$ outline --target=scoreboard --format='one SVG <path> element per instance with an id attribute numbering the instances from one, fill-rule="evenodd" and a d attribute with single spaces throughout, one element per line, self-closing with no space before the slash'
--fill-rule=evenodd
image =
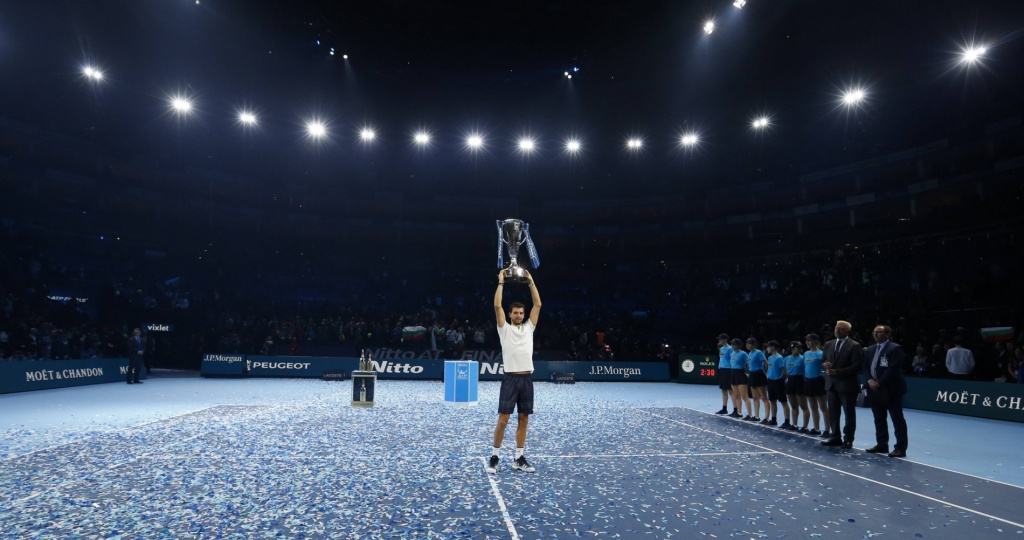
<path id="1" fill-rule="evenodd" d="M 682 383 L 697 384 L 718 384 L 718 380 L 719 372 L 718 367 L 719 359 L 717 355 L 713 356 L 703 355 L 691 355 L 681 354 L 679 357 L 679 363 L 678 382 Z"/>

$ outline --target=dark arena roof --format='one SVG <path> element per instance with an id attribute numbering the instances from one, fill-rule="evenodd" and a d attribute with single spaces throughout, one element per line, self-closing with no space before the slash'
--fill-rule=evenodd
<path id="1" fill-rule="evenodd" d="M 856 331 L 888 321 L 902 340 L 936 344 L 955 327 L 1020 326 L 1020 292 L 1009 284 L 1021 267 L 1024 62 L 1024 2 L 805 2 L 774 0 L 671 2 L 490 2 L 161 0 L 12 3 L 0 12 L 0 207 L 3 220 L 0 292 L 11 301 L 10 328 L 49 325 L 82 333 L 122 332 L 142 320 L 176 322 L 183 337 L 169 363 L 194 364 L 225 335 L 241 333 L 242 349 L 263 343 L 243 322 L 289 317 L 359 319 L 381 338 L 398 322 L 458 319 L 471 326 L 490 324 L 496 244 L 495 219 L 518 218 L 529 222 L 543 265 L 535 271 L 552 322 L 546 345 L 559 349 L 577 333 L 618 326 L 620 352 L 646 358 L 649 344 L 710 348 L 719 332 L 787 343 L 840 317 L 854 318 Z M 47 296 L 92 298 L 73 316 L 45 302 Z"/>

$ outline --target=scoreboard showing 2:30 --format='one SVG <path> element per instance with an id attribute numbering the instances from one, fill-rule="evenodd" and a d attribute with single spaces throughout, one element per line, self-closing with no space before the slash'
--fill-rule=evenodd
<path id="1" fill-rule="evenodd" d="M 717 384 L 719 372 L 718 369 L 718 358 L 704 355 L 679 355 L 679 383 L 704 384 Z"/>

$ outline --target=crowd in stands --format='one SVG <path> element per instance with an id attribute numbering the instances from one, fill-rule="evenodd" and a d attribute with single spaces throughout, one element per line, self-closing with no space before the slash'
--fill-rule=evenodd
<path id="1" fill-rule="evenodd" d="M 181 266 L 162 253 L 104 240 L 88 246 L 18 230 L 16 224 L 4 223 L 4 248 L 0 253 L 0 350 L 4 361 L 119 357 L 125 338 L 144 321 L 173 325 L 172 334 L 151 336 L 153 362 L 194 368 L 205 352 L 287 355 L 316 355 L 339 345 L 434 350 L 437 358 L 453 357 L 465 349 L 499 349 L 493 319 L 493 272 L 454 266 L 424 273 L 422 265 L 381 259 L 354 266 L 339 255 L 276 262 L 259 251 L 249 257 L 233 252 L 229 272 L 226 261 Z M 913 376 L 947 377 L 945 354 L 957 340 L 973 351 L 978 363 L 970 375 L 978 380 L 1013 379 L 1021 361 L 1021 337 L 993 345 L 982 343 L 978 329 L 987 326 L 1012 326 L 1019 331 L 1021 294 L 1012 284 L 1021 267 L 1014 235 L 995 234 L 934 239 L 909 239 L 761 257 L 712 257 L 610 267 L 596 264 L 585 272 L 555 263 L 534 272 L 546 302 L 537 334 L 537 347 L 574 360 L 673 361 L 678 353 L 713 354 L 714 344 L 705 338 L 727 328 L 734 334 L 784 342 L 812 332 L 826 334 L 837 317 L 855 322 L 853 337 L 864 342 L 875 323 L 892 326 L 895 340 L 917 355 L 908 366 Z M 410 340 L 402 331 L 409 326 L 441 332 L 432 339 Z M 505 300 L 528 300 L 527 292 L 510 287 Z"/>

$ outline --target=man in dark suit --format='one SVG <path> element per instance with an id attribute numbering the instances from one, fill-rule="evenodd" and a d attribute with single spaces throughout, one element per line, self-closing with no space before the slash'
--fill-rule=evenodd
<path id="1" fill-rule="evenodd" d="M 144 355 L 146 347 L 146 340 L 141 335 L 141 330 L 137 327 L 133 332 L 133 336 L 128 339 L 125 344 L 125 352 L 129 361 L 129 365 L 127 373 L 127 384 L 143 384 L 139 379 L 141 368 L 144 361 Z"/>
<path id="2" fill-rule="evenodd" d="M 848 336 L 852 327 L 849 322 L 840 320 L 836 324 L 834 331 L 835 339 L 829 341 L 822 347 L 823 355 L 822 367 L 825 375 L 825 384 L 830 420 L 831 433 L 829 439 L 820 443 L 827 446 L 841 446 L 845 448 L 852 448 L 856 427 L 856 402 L 860 387 L 858 376 L 862 370 L 863 358 L 863 346 Z M 838 431 L 841 410 L 845 414 L 846 422 L 841 439 Z"/>
<path id="3" fill-rule="evenodd" d="M 907 385 L 902 372 L 906 356 L 901 346 L 891 341 L 892 329 L 887 326 L 881 325 L 874 328 L 873 333 L 875 344 L 867 348 L 864 353 L 864 375 L 867 382 L 865 386 L 873 414 L 876 434 L 876 446 L 865 450 L 869 453 L 888 453 L 888 457 L 905 457 L 908 444 L 907 426 L 903 413 L 902 400 L 907 391 Z M 888 444 L 889 436 L 886 413 L 892 418 L 896 441 L 893 452 L 889 452 Z"/>

